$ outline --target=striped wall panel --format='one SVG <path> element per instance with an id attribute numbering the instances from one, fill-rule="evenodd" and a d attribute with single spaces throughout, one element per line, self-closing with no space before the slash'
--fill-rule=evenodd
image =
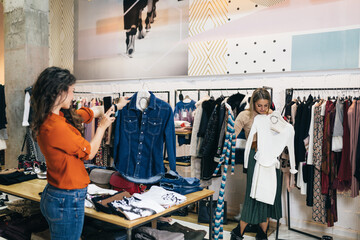
<path id="1" fill-rule="evenodd" d="M 226 74 L 226 61 L 225 56 L 227 49 L 227 40 L 216 40 L 218 41 L 195 42 L 189 43 L 189 49 L 188 76 Z M 224 24 L 228 21 L 228 0 L 190 0 L 189 9 L 189 36 L 191 37 Z"/>
<path id="2" fill-rule="evenodd" d="M 54 0 L 49 0 L 49 7 L 50 10 L 49 15 L 49 49 L 50 47 L 49 56 L 49 60 L 50 66 L 57 66 L 68 69 L 73 73 L 74 57 L 74 0 L 64 0 L 60 1 Z"/>

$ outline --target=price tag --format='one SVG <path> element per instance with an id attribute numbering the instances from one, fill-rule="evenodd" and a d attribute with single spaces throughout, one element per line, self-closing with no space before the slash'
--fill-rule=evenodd
<path id="1" fill-rule="evenodd" d="M 187 116 L 187 112 L 186 111 L 182 111 L 182 118 L 186 118 Z"/>

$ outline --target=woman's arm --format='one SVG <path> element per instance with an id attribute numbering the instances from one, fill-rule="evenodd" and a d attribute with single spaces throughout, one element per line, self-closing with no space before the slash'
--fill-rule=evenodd
<path id="1" fill-rule="evenodd" d="M 94 118 L 98 117 L 102 117 L 99 125 L 94 136 L 90 142 L 91 150 L 89 155 L 89 159 L 93 159 L 98 151 L 99 147 L 100 147 L 101 141 L 107 128 L 115 121 L 115 117 L 111 114 L 115 114 L 115 109 L 113 105 L 104 115 L 104 110 L 103 106 L 96 106 L 90 109 L 92 109 L 94 113 Z M 119 101 L 116 105 L 118 110 L 120 110 L 130 101 L 125 98 L 126 97 L 121 97 Z"/>
<path id="2" fill-rule="evenodd" d="M 96 131 L 94 136 L 90 142 L 91 150 L 90 149 L 89 159 L 93 159 L 98 151 L 99 147 L 100 147 L 101 141 L 106 130 L 112 123 L 115 119 L 115 117 L 111 117 L 111 114 L 114 114 L 114 106 L 112 106 L 102 117 Z M 94 111 L 94 115 L 95 117 L 95 113 Z"/>

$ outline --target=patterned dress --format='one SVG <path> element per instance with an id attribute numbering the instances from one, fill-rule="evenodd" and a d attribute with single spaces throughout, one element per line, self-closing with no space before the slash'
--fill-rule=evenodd
<path id="1" fill-rule="evenodd" d="M 314 195 L 312 211 L 312 217 L 315 222 L 319 222 L 325 224 L 326 222 L 325 199 L 324 195 L 321 194 L 321 172 L 322 150 L 323 129 L 324 125 L 323 118 L 321 115 L 321 106 L 316 106 L 314 112 L 314 148 L 313 153 L 314 175 L 314 182 L 313 195 Z"/>

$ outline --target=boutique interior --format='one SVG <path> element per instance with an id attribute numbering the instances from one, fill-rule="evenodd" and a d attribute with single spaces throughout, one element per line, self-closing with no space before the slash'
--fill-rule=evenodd
<path id="1" fill-rule="evenodd" d="M 0 239 L 51 239 L 50 230 L 40 208 L 41 193 L 47 183 L 47 160 L 32 133 L 32 89 L 40 73 L 48 67 L 54 66 L 69 70 L 76 78 L 72 109 L 116 104 L 125 97 L 130 103 L 115 112 L 115 121 L 105 133 L 95 157 L 83 161 L 90 180 L 85 201 L 85 217 L 81 239 L 226 239 L 360 239 L 360 14 L 360 0 L 176 0 L 66 0 L 60 1 L 0 0 Z M 239 115 L 254 110 L 255 102 L 251 99 L 259 89 L 268 93 L 270 114 L 256 116 L 247 133 Z M 269 220 L 266 232 L 261 229 L 258 219 L 248 222 L 243 234 L 237 236 L 234 232 L 251 212 L 261 212 L 262 208 L 246 203 L 247 198 L 274 208 L 279 212 L 266 216 Z M 90 143 L 101 120 L 83 123 L 83 137 Z M 251 160 L 257 162 L 251 174 L 252 185 L 248 185 Z M 261 168 L 264 159 L 275 164 Z M 264 129 L 272 132 L 261 140 Z M 257 147 L 251 144 L 256 133 Z M 137 203 L 126 209 L 132 200 Z"/>

